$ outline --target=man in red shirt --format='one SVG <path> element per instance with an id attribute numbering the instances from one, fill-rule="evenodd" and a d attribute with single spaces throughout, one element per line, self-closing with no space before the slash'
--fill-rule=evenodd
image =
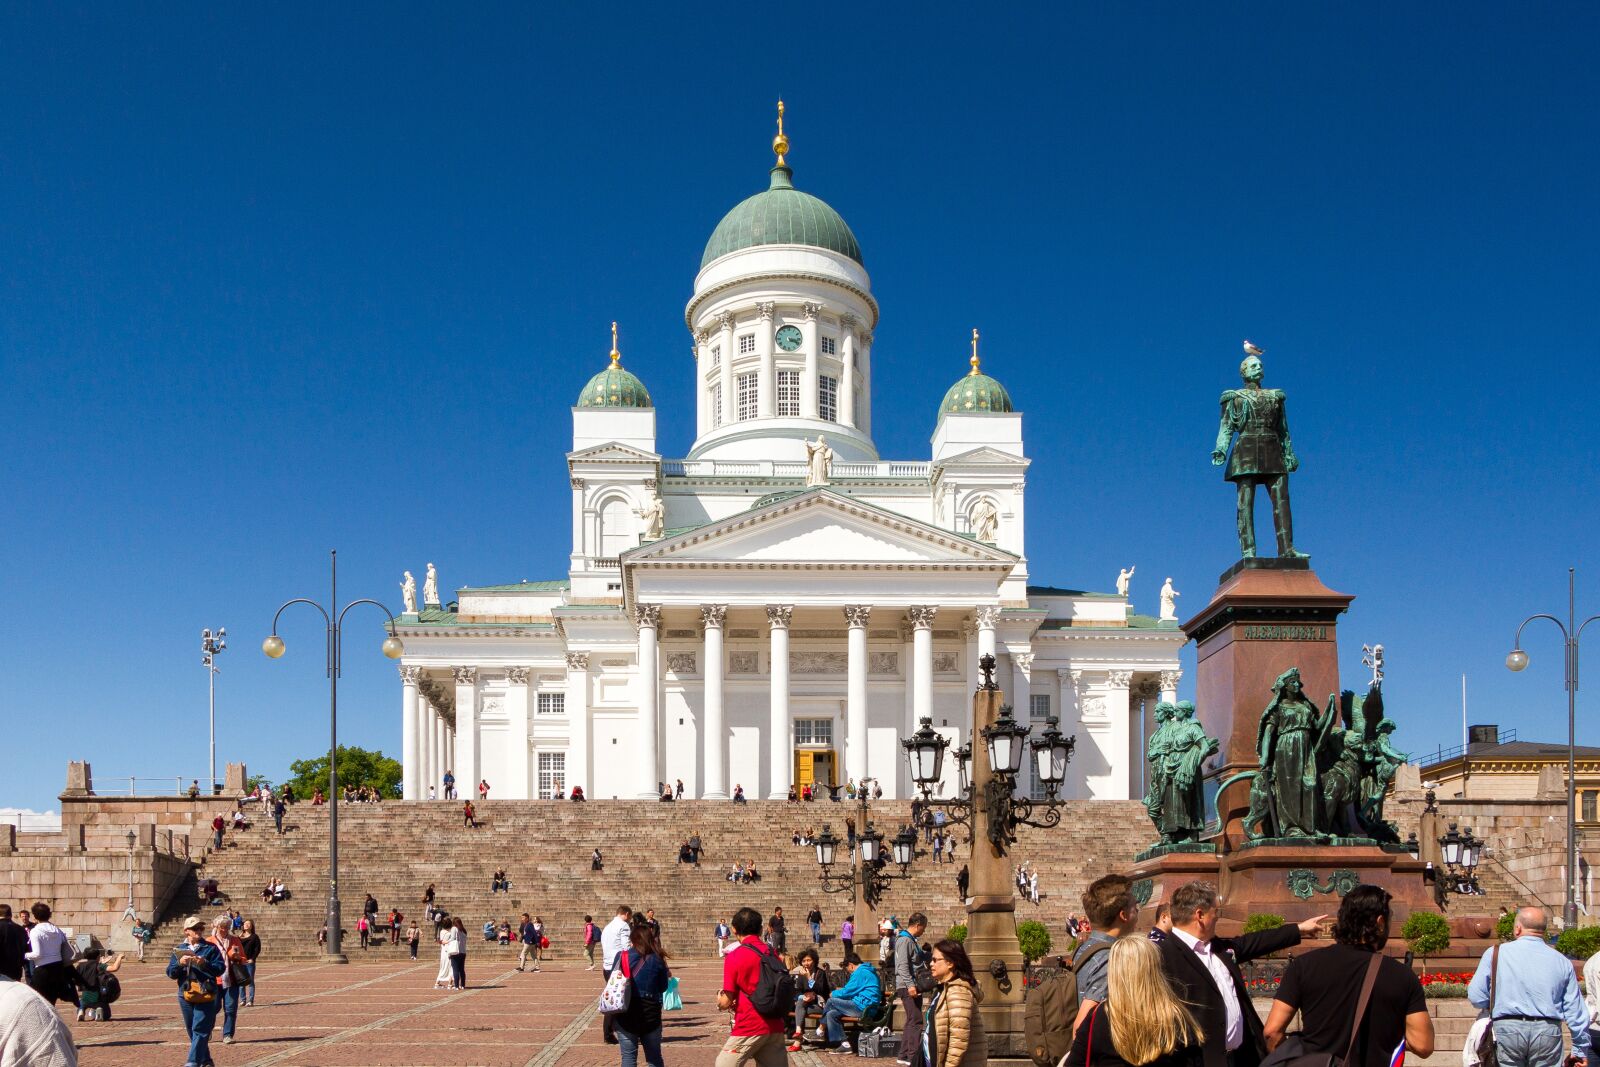
<path id="1" fill-rule="evenodd" d="M 760 956 L 772 951 L 761 941 L 762 915 L 753 908 L 740 908 L 731 919 L 731 926 L 740 943 L 724 957 L 724 976 L 717 1000 L 719 1010 L 732 1012 L 734 1016 L 730 1034 L 716 1060 L 715 1067 L 745 1067 L 748 1063 L 760 1067 L 786 1067 L 788 1062 L 784 1031 L 785 1019 L 782 1014 L 770 1017 L 761 1015 L 748 998 L 759 982 Z"/>

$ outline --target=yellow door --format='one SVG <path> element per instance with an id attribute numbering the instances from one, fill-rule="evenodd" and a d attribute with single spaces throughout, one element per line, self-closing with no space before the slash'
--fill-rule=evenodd
<path id="1" fill-rule="evenodd" d="M 810 751 L 801 750 L 795 752 L 795 774 L 794 778 L 797 790 L 814 782 L 814 754 Z"/>

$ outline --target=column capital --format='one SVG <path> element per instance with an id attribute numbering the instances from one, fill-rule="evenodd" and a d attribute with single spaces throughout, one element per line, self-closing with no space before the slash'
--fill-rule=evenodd
<path id="1" fill-rule="evenodd" d="M 907 615 L 911 622 L 914 630 L 931 630 L 939 608 L 933 605 L 910 606 L 907 610 Z"/>
<path id="2" fill-rule="evenodd" d="M 869 330 L 862 329 L 858 333 L 858 339 L 863 346 L 870 348 L 873 340 L 873 333 Z"/>
<path id="3" fill-rule="evenodd" d="M 729 311 L 719 312 L 716 318 L 720 329 L 724 331 L 732 331 L 735 326 L 735 317 L 733 313 Z"/>
<path id="4" fill-rule="evenodd" d="M 705 327 L 694 332 L 694 339 L 697 345 L 705 345 L 709 343 L 711 335 L 711 331 Z"/>
<path id="5" fill-rule="evenodd" d="M 843 611 L 849 628 L 866 628 L 869 624 L 872 607 L 868 605 L 850 605 L 844 607 Z"/>
<path id="6" fill-rule="evenodd" d="M 700 609 L 702 622 L 705 627 L 720 629 L 724 626 L 727 612 L 727 605 L 723 604 L 702 605 Z"/>
<path id="7" fill-rule="evenodd" d="M 772 629 L 788 629 L 791 623 L 794 609 L 793 605 L 770 605 L 765 608 L 769 623 Z"/>
<path id="8" fill-rule="evenodd" d="M 807 302 L 802 305 L 803 314 L 806 320 L 811 321 L 815 321 L 819 316 L 822 309 L 822 305 L 814 302 Z"/>
<path id="9" fill-rule="evenodd" d="M 859 320 L 853 313 L 845 312 L 840 317 L 841 328 L 845 331 L 850 332 L 855 331 L 859 324 Z"/>
<path id="10" fill-rule="evenodd" d="M 662 609 L 660 604 L 636 604 L 634 611 L 634 621 L 637 628 L 642 629 L 648 628 L 653 629 L 658 628 Z"/>
<path id="11" fill-rule="evenodd" d="M 1107 684 L 1110 689 L 1128 689 L 1131 683 L 1134 672 L 1128 670 L 1110 670 L 1108 674 Z"/>
<path id="12" fill-rule="evenodd" d="M 508 683 L 515 685 L 527 685 L 531 674 L 531 668 L 526 666 L 516 666 L 508 668 L 507 673 Z"/>
<path id="13" fill-rule="evenodd" d="M 765 322 L 770 322 L 774 319 L 776 307 L 775 302 L 767 301 L 757 303 L 757 309 L 761 319 Z"/>
<path id="14" fill-rule="evenodd" d="M 478 672 L 477 667 L 467 666 L 454 666 L 452 670 L 456 685 L 471 685 L 476 684 Z"/>
<path id="15" fill-rule="evenodd" d="M 1030 652 L 1012 652 L 1011 656 L 1013 663 L 1025 673 L 1031 673 L 1034 658 L 1034 654 Z"/>
<path id="16" fill-rule="evenodd" d="M 568 670 L 584 671 L 588 670 L 590 654 L 585 651 L 572 652 L 570 651 L 565 654 L 566 663 Z"/>
<path id="17" fill-rule="evenodd" d="M 1058 668 L 1058 677 L 1061 683 L 1068 684 L 1075 690 L 1081 690 L 1084 672 L 1078 669 L 1068 668 Z"/>
<path id="18" fill-rule="evenodd" d="M 985 605 L 977 607 L 974 613 L 977 625 L 981 629 L 993 629 L 998 621 L 1001 610 L 998 605 Z"/>
<path id="19" fill-rule="evenodd" d="M 1160 672 L 1159 688 L 1163 691 L 1176 691 L 1183 672 L 1180 670 L 1168 670 Z"/>
<path id="20" fill-rule="evenodd" d="M 575 490 L 581 490 L 585 488 L 585 482 L 583 478 L 573 477 L 570 480 L 570 487 Z"/>
<path id="21" fill-rule="evenodd" d="M 411 686 L 418 686 L 423 676 L 423 671 L 421 667 L 412 665 L 402 665 L 398 668 L 403 684 Z"/>

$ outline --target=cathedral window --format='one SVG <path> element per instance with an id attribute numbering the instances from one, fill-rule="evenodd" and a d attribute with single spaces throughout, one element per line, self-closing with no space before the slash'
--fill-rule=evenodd
<path id="1" fill-rule="evenodd" d="M 838 379 L 834 377 L 822 376 L 819 380 L 819 416 L 824 420 L 832 422 L 838 422 Z"/>
<path id="2" fill-rule="evenodd" d="M 711 414 L 711 424 L 713 428 L 723 425 L 723 396 L 722 383 L 718 381 L 711 384 L 710 392 Z"/>
<path id="3" fill-rule="evenodd" d="M 754 373 L 740 374 L 736 380 L 736 398 L 737 404 L 736 419 L 742 422 L 757 417 L 757 375 Z"/>
<path id="4" fill-rule="evenodd" d="M 1034 693 L 1030 695 L 1030 718 L 1037 720 L 1047 719 L 1051 713 L 1051 700 L 1049 694 Z"/>
<path id="5" fill-rule="evenodd" d="M 714 369 L 720 366 L 720 359 L 721 351 L 720 344 L 711 346 L 710 353 L 710 359 L 711 367 Z"/>
<path id="6" fill-rule="evenodd" d="M 755 353 L 755 334 L 746 334 L 740 336 L 738 340 L 738 350 L 740 354 L 746 354 Z"/>
<path id="7" fill-rule="evenodd" d="M 820 338 L 821 353 L 827 355 L 832 355 L 836 353 L 836 340 L 828 336 L 824 336 Z"/>
<path id="8" fill-rule="evenodd" d="M 833 738 L 832 719 L 821 719 L 798 719 L 794 720 L 795 744 L 805 745 L 831 746 Z"/>
<path id="9" fill-rule="evenodd" d="M 800 413 L 800 372 L 795 370 L 777 372 L 777 416 L 782 417 L 798 417 Z"/>
<path id="10" fill-rule="evenodd" d="M 538 800 L 561 800 L 565 791 L 565 752 L 539 752 L 538 757 Z"/>
<path id="11" fill-rule="evenodd" d="M 537 714 L 544 715 L 565 715 L 565 694 L 561 692 L 539 692 L 537 699 Z"/>

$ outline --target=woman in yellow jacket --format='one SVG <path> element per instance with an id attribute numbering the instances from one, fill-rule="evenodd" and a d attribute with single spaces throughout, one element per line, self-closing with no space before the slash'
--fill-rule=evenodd
<path id="1" fill-rule="evenodd" d="M 978 1004 L 981 998 L 970 960 L 961 944 L 947 939 L 934 944 L 930 967 L 936 986 L 926 1013 L 926 1023 L 923 1035 L 923 1062 L 926 1067 L 984 1067 L 987 1063 L 987 1043 Z M 909 1059 L 908 1050 L 902 1050 L 902 1054 Z"/>

